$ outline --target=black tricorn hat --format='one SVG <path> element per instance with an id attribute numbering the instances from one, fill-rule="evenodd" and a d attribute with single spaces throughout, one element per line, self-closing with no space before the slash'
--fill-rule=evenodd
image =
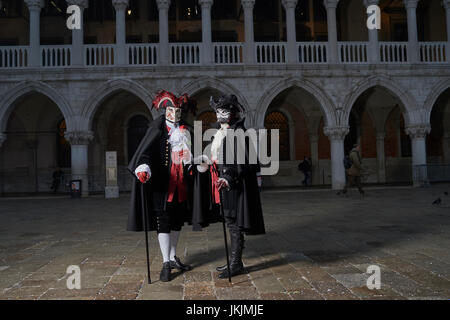
<path id="1" fill-rule="evenodd" d="M 230 111 L 234 113 L 238 113 L 239 112 L 244 113 L 244 109 L 240 103 L 239 104 L 237 97 L 233 94 L 229 94 L 231 95 L 225 95 L 221 96 L 218 100 L 214 100 L 212 96 L 210 98 L 210 105 L 215 111 L 220 108 L 221 109 L 225 109 Z"/>

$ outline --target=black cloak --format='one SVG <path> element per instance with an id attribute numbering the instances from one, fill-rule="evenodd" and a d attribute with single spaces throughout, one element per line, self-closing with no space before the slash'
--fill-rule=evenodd
<path id="1" fill-rule="evenodd" d="M 260 193 L 257 181 L 257 174 L 260 170 L 259 164 L 249 164 L 249 149 L 253 146 L 246 137 L 245 154 L 245 164 L 237 164 L 237 143 L 234 144 L 234 164 L 218 164 L 219 176 L 227 179 L 230 185 L 230 190 L 223 189 L 222 196 L 224 211 L 225 216 L 236 218 L 237 224 L 248 235 L 254 235 L 265 234 L 264 222 L 260 197 Z M 193 175 L 195 190 L 201 190 L 204 192 L 194 193 L 193 204 L 193 221 L 200 225 L 206 226 L 210 223 L 218 222 L 218 207 L 212 201 L 211 175 L 209 170 L 204 173 L 197 173 Z M 245 132 L 245 128 L 243 124 L 246 119 L 242 118 L 230 125 L 230 129 L 241 129 Z M 225 138 L 223 146 L 226 149 Z M 197 168 L 194 164 L 194 172 Z M 217 123 L 216 127 L 221 126 Z M 227 153 L 224 149 L 224 155 Z"/>
<path id="2" fill-rule="evenodd" d="M 128 218 L 127 231 L 144 231 L 144 217 L 142 213 L 141 187 L 142 183 L 137 179 L 134 172 L 137 167 L 144 163 L 148 164 L 151 169 L 152 175 L 148 183 L 143 184 L 146 202 L 147 214 L 147 231 L 156 231 L 157 227 L 156 216 L 153 206 L 153 201 L 164 201 L 164 206 L 167 196 L 167 191 L 171 165 L 170 154 L 170 144 L 166 144 L 167 136 L 167 132 L 165 120 L 165 116 L 162 115 L 151 122 L 147 131 L 137 150 L 129 164 L 128 169 L 135 179 L 132 184 L 131 197 L 131 209 Z M 184 221 L 192 224 L 192 184 L 193 180 L 189 171 L 190 166 L 185 166 L 184 170 L 184 174 L 187 184 L 187 201 Z M 188 130 L 192 131 L 182 120 L 179 125 L 184 125 Z"/>

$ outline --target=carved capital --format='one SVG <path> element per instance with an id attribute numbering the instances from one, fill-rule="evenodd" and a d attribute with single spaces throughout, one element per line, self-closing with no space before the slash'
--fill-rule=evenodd
<path id="1" fill-rule="evenodd" d="M 347 126 L 341 126 L 339 127 L 324 127 L 324 134 L 328 136 L 330 140 L 344 140 L 345 136 L 347 135 L 349 131 L 349 127 Z"/>
<path id="2" fill-rule="evenodd" d="M 25 3 L 30 11 L 32 10 L 36 10 L 40 11 L 45 5 L 45 1 L 43 0 L 25 0 Z"/>
<path id="3" fill-rule="evenodd" d="M 168 10 L 170 6 L 171 2 L 170 0 L 156 0 L 158 9 L 160 10 L 164 9 Z"/>
<path id="4" fill-rule="evenodd" d="M 406 134 L 410 136 L 411 139 L 424 138 L 425 138 L 427 134 L 431 131 L 430 125 L 426 124 L 420 124 L 418 125 L 414 125 L 406 127 L 405 130 Z"/>
<path id="5" fill-rule="evenodd" d="M 76 5 L 82 10 L 87 9 L 89 5 L 89 1 L 87 0 L 66 0 L 67 4 L 70 5 Z"/>
<path id="6" fill-rule="evenodd" d="M 65 137 L 67 141 L 68 140 L 71 145 L 86 145 L 90 143 L 93 139 L 94 137 L 93 132 L 89 131 L 69 131 L 65 133 Z"/>
<path id="7" fill-rule="evenodd" d="M 418 5 L 419 0 L 403 0 L 404 4 L 406 9 L 416 9 L 417 7 L 417 3 Z"/>
<path id="8" fill-rule="evenodd" d="M 255 0 L 241 0 L 241 4 L 244 9 L 248 9 L 252 10 L 254 8 Z"/>
<path id="9" fill-rule="evenodd" d="M 5 142 L 7 137 L 6 134 L 2 133 L 0 133 L 0 146 L 1 148 L 4 142 Z"/>
<path id="10" fill-rule="evenodd" d="M 377 132 L 376 135 L 376 139 L 379 140 L 384 140 L 385 138 L 385 132 Z"/>
<path id="11" fill-rule="evenodd" d="M 198 1 L 201 7 L 204 8 L 210 9 L 212 6 L 214 2 L 213 0 L 200 0 Z"/>
<path id="12" fill-rule="evenodd" d="M 286 10 L 291 9 L 295 9 L 296 6 L 298 2 L 298 0 L 282 0 L 282 3 L 285 9 Z"/>
<path id="13" fill-rule="evenodd" d="M 323 3 L 326 9 L 328 9 L 332 8 L 336 9 L 338 4 L 339 0 L 323 0 Z"/>
<path id="14" fill-rule="evenodd" d="M 112 3 L 116 11 L 122 10 L 122 11 L 126 9 L 127 8 L 129 4 L 129 0 L 112 0 Z"/>
<path id="15" fill-rule="evenodd" d="M 311 143 L 317 143 L 319 139 L 319 136 L 316 134 L 311 134 L 313 135 L 309 135 L 310 144 Z"/>

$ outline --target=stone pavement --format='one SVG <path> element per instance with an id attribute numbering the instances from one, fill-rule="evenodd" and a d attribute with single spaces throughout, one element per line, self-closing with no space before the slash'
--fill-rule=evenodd
<path id="1" fill-rule="evenodd" d="M 178 256 L 195 267 L 192 271 L 177 275 L 173 281 L 166 283 L 159 282 L 161 259 L 155 233 L 151 233 L 152 285 L 146 283 L 144 234 L 125 231 L 129 201 L 128 194 L 117 200 L 108 200 L 98 197 L 74 200 L 65 198 L 0 199 L 0 299 L 276 299 L 450 299 L 450 198 L 442 193 L 450 189 L 449 185 L 438 185 L 428 189 L 398 188 L 367 188 L 367 197 L 362 200 L 354 189 L 347 197 L 338 196 L 329 190 L 302 191 L 297 189 L 263 191 L 262 195 L 267 235 L 247 237 L 244 260 L 248 273 L 233 278 L 233 285 L 217 278 L 216 266 L 225 262 L 221 224 L 217 224 L 201 232 L 194 232 L 186 225 L 181 235 Z M 68 265 L 78 265 L 81 269 L 81 290 L 69 290 L 66 286 Z M 381 290 L 369 290 L 366 285 L 368 265 L 378 265 L 381 271 Z M 443 198 L 440 206 L 430 205 L 439 195 Z"/>

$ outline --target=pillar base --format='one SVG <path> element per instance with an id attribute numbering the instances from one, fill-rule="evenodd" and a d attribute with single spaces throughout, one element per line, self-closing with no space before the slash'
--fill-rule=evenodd
<path id="1" fill-rule="evenodd" d="M 110 199 L 119 198 L 119 187 L 117 186 L 106 186 L 105 189 L 105 197 L 106 199 Z"/>

